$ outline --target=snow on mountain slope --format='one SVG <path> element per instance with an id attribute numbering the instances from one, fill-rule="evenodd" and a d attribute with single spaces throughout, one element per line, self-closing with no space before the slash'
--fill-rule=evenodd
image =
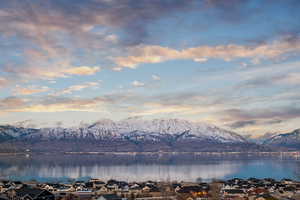
<path id="1" fill-rule="evenodd" d="M 117 126 L 119 129 L 118 133 L 129 133 L 134 131 L 138 131 L 148 133 L 154 133 L 176 135 L 186 132 L 191 136 L 195 136 L 198 138 L 215 140 L 219 142 L 245 142 L 245 139 L 239 135 L 232 132 L 221 129 L 215 126 L 202 123 L 198 123 L 192 122 L 186 120 L 172 119 L 163 119 L 145 120 L 133 118 L 134 119 L 129 119 L 117 122 Z"/>
<path id="2" fill-rule="evenodd" d="M 15 127 L 13 126 L 6 125 L 4 126 L 0 126 L 0 139 L 4 140 L 8 139 L 19 138 L 26 137 L 30 135 L 34 134 L 38 132 L 38 129 L 26 128 Z"/>
<path id="3" fill-rule="evenodd" d="M 116 121 L 105 119 L 92 124 L 84 125 L 78 127 L 66 128 L 57 127 L 55 128 L 44 128 L 34 132 L 30 132 L 26 135 L 23 136 L 27 138 L 62 139 L 78 139 L 82 138 L 89 139 L 135 139 L 148 140 L 173 139 L 189 139 L 208 140 L 223 143 L 233 143 L 248 142 L 243 137 L 235 133 L 219 128 L 215 126 L 202 123 L 191 122 L 186 120 L 174 119 L 163 119 L 145 120 L 138 118 L 130 118 L 128 119 L 114 122 Z M 14 131 L 13 138 L 19 138 Z M 25 129 L 22 129 L 24 133 Z"/>
<path id="4" fill-rule="evenodd" d="M 278 134 L 268 138 L 262 143 L 264 144 L 270 145 L 285 146 L 292 146 L 300 148 L 300 129 L 297 129 L 289 133 L 282 134 Z"/>

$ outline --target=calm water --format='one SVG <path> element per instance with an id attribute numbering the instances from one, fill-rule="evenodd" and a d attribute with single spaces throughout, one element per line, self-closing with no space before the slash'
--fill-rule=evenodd
<path id="1" fill-rule="evenodd" d="M 269 177 L 277 179 L 285 178 L 300 179 L 300 160 L 291 158 L 273 157 L 258 157 L 232 156 L 228 157 L 218 156 L 196 156 L 192 155 L 172 156 L 130 156 L 100 155 L 68 155 L 61 156 L 41 155 L 29 156 L 31 157 L 19 156 L 4 156 L 0 157 L 0 178 L 8 178 L 18 180 L 31 180 L 33 179 L 41 181 L 65 181 L 69 179 L 84 179 L 89 177 L 96 178 L 100 178 L 104 180 L 111 179 L 130 181 L 161 180 L 173 180 L 196 181 L 199 177 L 203 180 L 220 179 L 227 179 L 235 177 L 245 178 L 254 177 L 260 178 Z"/>

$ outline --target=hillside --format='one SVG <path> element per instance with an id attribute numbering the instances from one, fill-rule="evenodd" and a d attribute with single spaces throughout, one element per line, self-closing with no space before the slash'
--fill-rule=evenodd
<path id="1" fill-rule="evenodd" d="M 219 128 L 213 125 L 191 122 L 186 120 L 172 119 L 164 119 L 144 120 L 136 118 L 129 119 L 115 122 L 111 120 L 102 120 L 95 123 L 76 127 L 68 128 L 55 127 L 51 128 L 33 129 L 19 128 L 11 126 L 1 126 L 0 131 L 1 151 L 21 151 L 27 149 L 40 152 L 64 152 L 68 151 L 77 152 L 105 152 L 109 151 L 118 152 L 155 152 L 159 151 L 176 152 L 190 152 L 213 151 L 259 151 L 265 149 L 259 145 L 249 142 L 244 138 L 236 133 Z"/>
<path id="2" fill-rule="evenodd" d="M 263 144 L 266 145 L 281 147 L 288 148 L 292 150 L 299 150 L 300 148 L 300 129 L 297 129 L 289 133 L 278 134 L 270 137 L 264 140 Z"/>

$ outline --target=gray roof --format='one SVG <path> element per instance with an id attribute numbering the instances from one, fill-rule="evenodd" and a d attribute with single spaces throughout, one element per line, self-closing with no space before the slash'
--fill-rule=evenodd
<path id="1" fill-rule="evenodd" d="M 102 197 L 108 200 L 117 200 L 122 199 L 120 197 L 114 194 L 105 194 L 100 196 L 102 196 Z"/>

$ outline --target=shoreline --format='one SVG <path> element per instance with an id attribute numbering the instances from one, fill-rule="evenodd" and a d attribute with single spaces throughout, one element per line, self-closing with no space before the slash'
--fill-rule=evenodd
<path id="1" fill-rule="evenodd" d="M 28 156 L 35 155 L 58 155 L 56 154 L 63 155 L 126 155 L 130 156 L 143 155 L 198 155 L 200 156 L 203 155 L 208 156 L 225 155 L 267 155 L 276 156 L 280 155 L 285 156 L 291 156 L 300 157 L 300 151 L 280 151 L 276 152 L 0 152 L 0 156 L 15 156 L 24 155 L 22 156 L 30 155 Z"/>

